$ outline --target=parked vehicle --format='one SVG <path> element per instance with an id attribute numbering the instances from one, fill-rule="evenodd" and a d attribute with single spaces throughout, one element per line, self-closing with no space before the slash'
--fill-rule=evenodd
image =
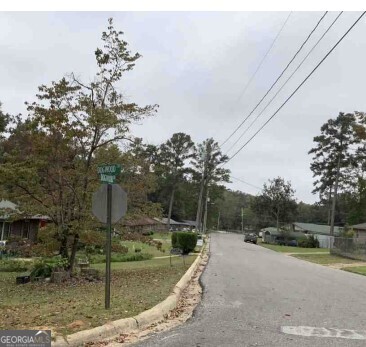
<path id="1" fill-rule="evenodd" d="M 285 240 L 285 238 L 283 237 L 277 237 L 275 243 L 282 246 L 288 246 L 297 247 L 297 241 L 295 240 Z"/>
<path id="2" fill-rule="evenodd" d="M 257 244 L 257 235 L 253 233 L 249 233 L 244 235 L 244 242 L 250 242 L 254 244 Z"/>

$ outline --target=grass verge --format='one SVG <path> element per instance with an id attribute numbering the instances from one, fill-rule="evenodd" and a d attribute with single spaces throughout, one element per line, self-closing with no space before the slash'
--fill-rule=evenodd
<path id="1" fill-rule="evenodd" d="M 337 263 L 342 264 L 350 264 L 359 262 L 359 261 L 346 258 L 335 255 L 325 254 L 294 254 L 293 257 L 315 263 L 324 265 L 337 264 Z"/>
<path id="2" fill-rule="evenodd" d="M 55 284 L 40 282 L 16 285 L 15 278 L 18 274 L 13 272 L 0 273 L 0 329 L 34 329 L 47 327 L 62 334 L 67 334 L 101 325 L 109 321 L 134 316 L 152 307 L 162 301 L 170 294 L 172 289 L 196 258 L 196 256 L 186 256 L 184 265 L 181 257 L 172 258 L 172 268 L 169 262 L 169 258 L 135 262 L 112 263 L 111 304 L 111 308 L 108 312 L 104 308 L 104 282 L 95 282 L 77 281 L 73 283 Z M 95 264 L 94 267 L 104 272 L 105 264 Z"/>
<path id="3" fill-rule="evenodd" d="M 313 252 L 329 254 L 329 249 L 319 248 L 307 248 L 297 247 L 285 246 L 269 244 L 258 242 L 258 245 L 278 252 L 285 253 L 315 253 Z"/>
<path id="4" fill-rule="evenodd" d="M 350 272 L 366 276 L 366 266 L 356 266 L 352 267 L 347 267 L 341 269 L 348 272 Z"/>

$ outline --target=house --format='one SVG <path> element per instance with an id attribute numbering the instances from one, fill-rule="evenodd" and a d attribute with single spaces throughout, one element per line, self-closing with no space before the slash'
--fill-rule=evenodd
<path id="1" fill-rule="evenodd" d="M 306 235 L 302 232 L 296 231 L 288 231 L 284 232 L 280 230 L 279 229 L 278 231 L 276 227 L 266 227 L 268 228 L 261 229 L 263 242 L 270 243 L 277 243 L 284 240 L 284 233 L 288 239 L 289 240 L 295 240 L 301 237 L 303 237 Z"/>
<path id="2" fill-rule="evenodd" d="M 197 225 L 196 221 L 188 220 L 183 220 L 183 222 L 189 225 L 189 230 L 192 231 L 194 229 L 196 229 L 196 225 Z"/>
<path id="3" fill-rule="evenodd" d="M 190 225 L 190 224 L 183 222 L 179 222 L 172 219 L 170 219 L 170 231 L 176 231 L 185 230 L 189 230 L 191 226 Z M 160 218 L 154 218 L 155 220 L 160 222 L 166 226 L 166 231 L 168 228 L 168 218 L 164 218 L 158 219 Z"/>
<path id="4" fill-rule="evenodd" d="M 28 216 L 30 215 L 25 215 L 20 211 L 18 210 L 17 205 L 11 202 L 3 199 L 0 203 L 0 240 L 7 240 L 11 237 L 18 237 L 28 239 L 36 242 L 39 228 L 45 225 L 51 219 L 47 216 L 39 215 Z"/>
<path id="5" fill-rule="evenodd" d="M 351 226 L 354 232 L 354 236 L 355 238 L 366 239 L 366 223 L 363 223 L 359 224 Z"/>
<path id="6" fill-rule="evenodd" d="M 124 220 L 122 224 L 125 230 L 131 232 L 138 232 L 161 231 L 166 231 L 166 227 L 164 224 L 157 220 L 146 216 L 142 216 L 131 220 Z"/>
<path id="7" fill-rule="evenodd" d="M 319 240 L 319 244 L 320 248 L 330 248 L 332 243 L 332 238 L 330 235 L 330 226 L 326 225 L 321 225 L 310 223 L 304 223 L 296 222 L 292 224 L 293 230 L 294 231 L 298 231 L 302 232 L 307 235 L 313 235 Z M 343 231 L 343 227 L 336 227 L 335 225 L 334 230 L 334 236 L 338 236 Z"/>

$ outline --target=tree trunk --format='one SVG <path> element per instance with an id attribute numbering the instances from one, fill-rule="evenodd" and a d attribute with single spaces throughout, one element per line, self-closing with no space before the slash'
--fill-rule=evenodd
<path id="1" fill-rule="evenodd" d="M 77 250 L 77 246 L 79 241 L 79 234 L 75 234 L 73 242 L 72 247 L 71 253 L 69 261 L 69 269 L 70 275 L 71 275 L 74 269 L 75 263 L 76 254 Z"/>
<path id="2" fill-rule="evenodd" d="M 330 236 L 334 236 L 334 229 L 335 211 L 336 204 L 338 185 L 339 181 L 340 167 L 341 157 L 341 153 L 339 153 L 337 165 L 337 170 L 335 183 L 333 195 L 332 206 L 331 219 L 330 232 Z"/>
<path id="3" fill-rule="evenodd" d="M 328 201 L 328 214 L 327 225 L 330 225 L 331 223 L 331 207 L 332 203 L 331 201 L 332 187 L 329 188 Z"/>
<path id="4" fill-rule="evenodd" d="M 68 235 L 67 230 L 61 227 L 61 232 L 59 232 L 58 239 L 60 242 L 60 248 L 59 252 L 62 258 L 66 258 L 67 259 L 69 258 L 68 249 L 68 244 L 67 246 L 68 240 Z"/>
<path id="5" fill-rule="evenodd" d="M 170 221 L 172 213 L 173 204 L 174 202 L 175 187 L 175 185 L 172 189 L 170 200 L 169 206 L 168 217 L 168 222 L 167 226 L 168 228 L 168 232 L 170 229 Z"/>

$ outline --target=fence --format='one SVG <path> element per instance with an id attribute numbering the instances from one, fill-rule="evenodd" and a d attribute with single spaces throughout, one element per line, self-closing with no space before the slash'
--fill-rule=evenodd
<path id="1" fill-rule="evenodd" d="M 349 258 L 364 261 L 366 261 L 366 238 L 349 238 L 335 237 L 331 245 L 330 254 L 338 255 Z"/>

